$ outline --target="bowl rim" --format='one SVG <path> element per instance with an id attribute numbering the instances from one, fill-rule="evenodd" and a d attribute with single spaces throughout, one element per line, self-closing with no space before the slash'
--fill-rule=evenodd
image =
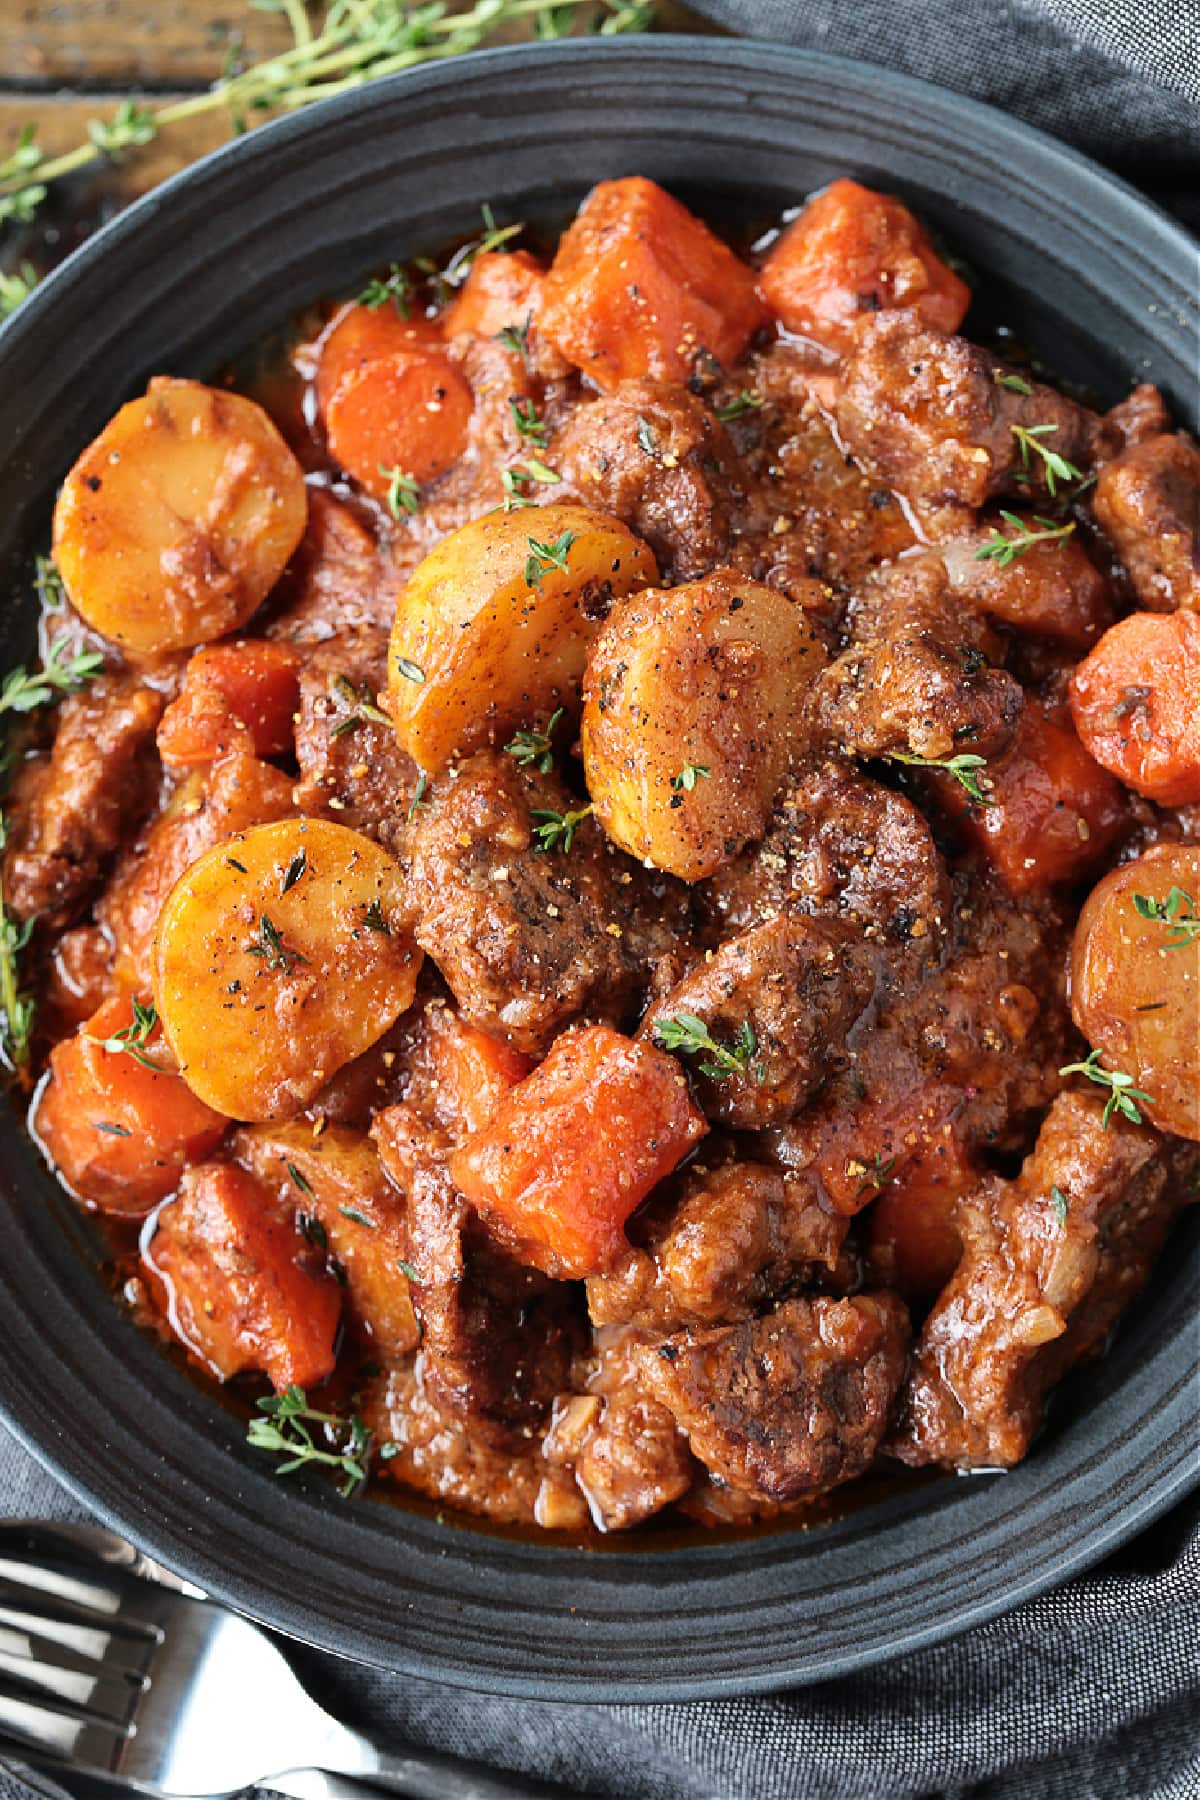
<path id="1" fill-rule="evenodd" d="M 1032 148 L 1048 165 L 1069 175 L 1097 203 L 1117 197 L 1154 228 L 1166 259 L 1194 257 L 1194 241 L 1181 225 L 1129 185 L 1068 145 L 985 104 L 923 80 L 853 59 L 755 39 L 657 34 L 497 47 L 411 69 L 272 121 L 210 152 L 131 204 L 77 248 L 0 328 L 0 356 L 20 356 L 23 339 L 65 295 L 90 279 L 94 266 L 172 204 L 179 192 L 199 189 L 236 165 L 251 169 L 277 148 L 352 115 L 368 95 L 377 106 L 418 93 L 452 89 L 456 82 L 554 62 L 599 64 L 682 62 L 712 68 L 736 62 L 741 72 L 803 73 L 883 86 L 889 94 L 978 127 L 993 145 L 1022 157 Z M 1183 1455 L 1112 1517 L 1086 1526 L 1076 1544 L 1050 1567 L 1041 1567 L 920 1627 L 906 1625 L 898 1641 L 830 1653 L 820 1661 L 758 1675 L 741 1673 L 630 1681 L 600 1677 L 567 1689 L 541 1677 L 489 1676 L 405 1649 L 387 1657 L 371 1651 L 331 1620 L 275 1616 L 231 1576 L 226 1582 L 210 1552 L 140 1509 L 131 1490 L 124 1507 L 97 1500 L 88 1484 L 85 1459 L 73 1445 L 56 1439 L 54 1424 L 24 1405 L 19 1383 L 7 1385 L 0 1369 L 0 1416 L 17 1438 L 87 1510 L 223 1601 L 285 1634 L 338 1656 L 463 1687 L 531 1698 L 589 1702 L 681 1700 L 768 1691 L 842 1675 L 945 1640 L 1008 1611 L 1100 1560 L 1200 1484 L 1200 1458 Z M 557 1545 L 529 1544 L 529 1551 L 548 1562 L 561 1553 Z M 486 1538 L 463 1528 L 478 1544 Z"/>

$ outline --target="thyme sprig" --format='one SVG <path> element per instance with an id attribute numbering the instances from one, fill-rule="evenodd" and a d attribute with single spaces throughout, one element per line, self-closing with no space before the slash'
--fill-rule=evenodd
<path id="1" fill-rule="evenodd" d="M 401 318 L 407 319 L 410 315 L 411 278 L 401 264 L 393 262 L 389 265 L 387 276 L 371 278 L 357 297 L 357 303 L 371 310 L 378 310 L 390 301 Z"/>
<path id="2" fill-rule="evenodd" d="M 550 809 L 531 809 L 531 818 L 537 822 L 534 832 L 535 849 L 541 852 L 560 850 L 565 854 L 570 852 L 576 832 L 584 820 L 592 814 L 593 808 L 590 803 L 580 809 L 570 810 L 560 813 Z"/>
<path id="3" fill-rule="evenodd" d="M 399 466 L 389 467 L 380 464 L 378 472 L 388 478 L 386 504 L 393 519 L 399 522 L 403 515 L 416 516 L 420 506 L 420 484 Z"/>
<path id="4" fill-rule="evenodd" d="M 1064 1066 L 1057 1072 L 1062 1076 L 1081 1074 L 1094 1083 L 1110 1090 L 1102 1117 L 1102 1127 L 1107 1129 L 1114 1110 L 1134 1123 L 1142 1123 L 1142 1114 L 1136 1102 L 1152 1103 L 1152 1096 L 1134 1086 L 1134 1078 L 1121 1070 L 1105 1069 L 1100 1062 L 1101 1051 L 1093 1049 L 1085 1061 Z"/>
<path id="5" fill-rule="evenodd" d="M 356 1412 L 346 1418 L 309 1407 L 306 1391 L 295 1384 L 282 1394 L 264 1398 L 255 1403 L 262 1416 L 250 1419 L 246 1437 L 250 1447 L 286 1457 L 274 1472 L 281 1477 L 308 1465 L 324 1465 L 341 1471 L 344 1477 L 340 1492 L 347 1498 L 367 1481 L 366 1460 L 372 1436 Z M 328 1447 L 322 1448 L 313 1438 L 312 1426 L 323 1427 Z"/>
<path id="6" fill-rule="evenodd" d="M 744 1021 L 731 1044 L 723 1044 L 714 1039 L 704 1021 L 690 1012 L 679 1012 L 654 1023 L 653 1032 L 654 1041 L 665 1050 L 686 1055 L 703 1054 L 707 1059 L 699 1064 L 700 1071 L 714 1080 L 722 1081 L 737 1075 L 750 1074 L 760 1083 L 766 1077 L 762 1065 L 754 1061 L 758 1048 L 756 1033 L 750 1021 Z"/>
<path id="7" fill-rule="evenodd" d="M 1033 524 L 1041 529 L 1033 529 L 1015 513 L 1001 509 L 1000 516 L 1013 530 L 1012 535 L 995 527 L 988 538 L 975 552 L 975 560 L 994 560 L 1001 569 L 1006 568 L 1038 542 L 1063 541 L 1076 530 L 1074 521 L 1058 526 L 1053 519 L 1035 516 Z"/>
<path id="8" fill-rule="evenodd" d="M 37 126 L 27 124 L 11 154 L 0 162 L 0 223 L 32 221 L 53 182 L 95 164 L 141 150 L 168 128 L 212 111 L 226 111 L 235 134 L 245 131 L 252 114 L 293 110 L 420 64 L 450 58 L 480 48 L 505 27 L 524 20 L 552 22 L 554 36 L 563 35 L 567 16 L 584 18 L 600 36 L 644 30 L 653 22 L 653 7 L 644 0 L 478 0 L 465 11 L 451 13 L 445 0 L 413 5 L 404 0 L 329 0 L 319 20 L 311 22 L 303 0 L 251 0 L 257 10 L 282 14 L 292 33 L 291 47 L 246 67 L 238 67 L 235 38 L 223 74 L 207 91 L 153 108 L 125 100 L 110 117 L 90 120 L 85 143 L 57 157 L 46 157 L 37 140 Z"/>
<path id="9" fill-rule="evenodd" d="M 724 405 L 717 408 L 715 416 L 722 422 L 729 422 L 749 412 L 761 409 L 764 405 L 764 398 L 754 389 L 742 388 L 736 397 Z"/>
<path id="10" fill-rule="evenodd" d="M 2 875 L 0 870 L 0 1051 L 7 1066 L 17 1072 L 24 1069 L 29 1060 L 36 1003 L 20 988 L 20 960 L 32 934 L 32 920 L 19 922 L 9 913 L 5 899 Z M 0 854 L 5 849 L 8 835 L 8 821 L 0 811 Z"/>
<path id="11" fill-rule="evenodd" d="M 536 726 L 519 729 L 504 747 L 506 753 L 512 756 L 520 766 L 534 766 L 540 773 L 547 774 L 554 768 L 553 734 L 565 710 L 561 706 L 553 712 L 544 728 Z"/>
<path id="12" fill-rule="evenodd" d="M 135 997 L 132 1001 L 133 1018 L 129 1025 L 103 1039 L 89 1035 L 87 1041 L 98 1045 L 110 1054 L 127 1053 L 139 1064 L 155 1073 L 163 1073 L 163 1065 L 148 1053 L 146 1046 L 159 1021 L 154 1003 L 144 1004 Z"/>
<path id="13" fill-rule="evenodd" d="M 55 640 L 43 665 L 31 672 L 23 668 L 14 669 L 5 678 L 0 691 L 0 712 L 28 713 L 65 694 L 73 692 L 90 682 L 104 668 L 104 656 L 97 651 L 76 649 L 64 635 Z"/>
<path id="14" fill-rule="evenodd" d="M 670 785 L 673 791 L 677 793 L 693 791 L 699 780 L 711 777 L 710 766 L 687 763 L 671 778 Z"/>
<path id="15" fill-rule="evenodd" d="M 995 804 L 984 791 L 977 771 L 986 767 L 987 759 L 977 753 L 960 753 L 948 759 L 928 758 L 914 754 L 895 751 L 888 754 L 888 760 L 919 768 L 944 770 L 956 780 L 976 804 L 987 806 Z"/>
<path id="16" fill-rule="evenodd" d="M 1197 940 L 1200 935 L 1200 921 L 1193 896 L 1174 884 L 1164 900 L 1139 893 L 1133 894 L 1133 904 L 1137 913 L 1144 919 L 1162 924 L 1168 928 L 1165 944 L 1169 948 L 1181 948 Z"/>
<path id="17" fill-rule="evenodd" d="M 568 553 L 580 534 L 568 530 L 552 541 L 539 541 L 531 536 L 527 538 L 529 552 L 524 571 L 527 586 L 540 590 L 546 574 L 555 570 L 566 572 L 568 567 Z"/>
<path id="18" fill-rule="evenodd" d="M 370 697 L 369 691 L 359 692 L 345 674 L 337 674 L 331 679 L 329 693 L 343 715 L 330 733 L 334 740 L 354 730 L 367 721 L 392 727 L 394 722 Z"/>
<path id="19" fill-rule="evenodd" d="M 1082 472 L 1055 450 L 1043 442 L 1043 438 L 1058 431 L 1059 427 L 1056 423 L 1044 423 L 1028 427 L 1013 423 L 1011 430 L 1019 446 L 1022 469 L 1029 472 L 1031 468 L 1031 455 L 1035 454 L 1042 459 L 1047 492 L 1052 499 L 1056 497 L 1058 481 L 1077 481 L 1083 479 Z"/>
<path id="20" fill-rule="evenodd" d="M 263 959 L 266 969 L 290 974 L 295 965 L 307 963 L 309 959 L 300 952 L 286 946 L 282 934 L 267 913 L 260 915 L 258 941 L 243 946 L 248 954 Z"/>

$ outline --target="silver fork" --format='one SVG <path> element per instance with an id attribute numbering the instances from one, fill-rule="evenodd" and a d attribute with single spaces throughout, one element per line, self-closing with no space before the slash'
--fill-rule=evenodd
<path id="1" fill-rule="evenodd" d="M 96 1528 L 19 1523 L 0 1525 L 0 1736 L 38 1758 L 119 1779 L 136 1790 L 169 1796 L 224 1795 L 302 1769 L 329 1771 L 424 1800 L 562 1800 L 563 1790 L 434 1752 L 389 1752 L 338 1722 L 310 1697 L 275 1644 L 258 1628 L 178 1581 L 115 1535 Z"/>

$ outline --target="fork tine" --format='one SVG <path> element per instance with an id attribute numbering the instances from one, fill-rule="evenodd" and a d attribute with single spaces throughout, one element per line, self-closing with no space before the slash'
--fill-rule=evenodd
<path id="1" fill-rule="evenodd" d="M 39 1754 L 64 1760 L 74 1760 L 99 1770 L 108 1770 L 116 1767 L 121 1745 L 130 1734 L 126 1726 L 13 1695 L 0 1688 L 0 1738 L 7 1738 Z"/>
<path id="2" fill-rule="evenodd" d="M 56 1658 L 52 1647 L 31 1640 L 27 1652 L 0 1650 L 0 1693 L 8 1691 L 33 1700 L 44 1699 L 51 1704 L 62 1701 L 114 1724 L 128 1725 L 139 1694 L 146 1685 L 145 1678 L 134 1672 L 116 1674 L 96 1667 L 81 1669 L 67 1665 Z"/>
<path id="3" fill-rule="evenodd" d="M 81 1657 L 97 1663 L 104 1659 L 113 1640 L 113 1632 L 101 1627 L 88 1627 L 46 1616 L 42 1613 L 0 1604 L 0 1628 L 28 1637 L 35 1636 L 74 1652 Z"/>
<path id="4" fill-rule="evenodd" d="M 122 1586 L 87 1582 L 56 1568 L 0 1557 L 0 1607 L 32 1608 L 40 1613 L 51 1613 L 65 1622 L 111 1630 L 156 1640 L 160 1635 L 159 1628 L 145 1615 L 146 1597 L 139 1591 L 146 1585 L 131 1579 Z"/>

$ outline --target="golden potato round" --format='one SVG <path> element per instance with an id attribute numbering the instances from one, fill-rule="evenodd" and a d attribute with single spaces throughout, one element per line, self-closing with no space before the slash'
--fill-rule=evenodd
<path id="1" fill-rule="evenodd" d="M 575 715 L 587 647 L 614 598 L 658 579 L 653 553 L 618 520 L 579 505 L 563 503 L 489 513 L 449 535 L 417 566 L 400 597 L 389 649 L 389 704 L 402 746 L 425 771 L 438 772 L 454 754 L 504 739 L 513 729 L 542 722 L 559 706 Z"/>
<path id="2" fill-rule="evenodd" d="M 805 693 L 826 658 L 801 609 L 777 591 L 726 569 L 671 590 L 644 590 L 617 605 L 592 646 L 587 665 L 581 733 L 587 786 L 597 815 L 609 836 L 631 855 L 691 882 L 710 876 L 764 828 L 775 795 L 799 746 Z"/>
<path id="3" fill-rule="evenodd" d="M 308 1103 L 339 1068 L 373 1044 L 411 1003 L 421 959 L 409 931 L 400 870 L 394 859 L 369 839 L 342 826 L 314 819 L 290 819 L 260 826 L 228 839 L 199 858 L 179 880 L 162 907 L 155 946 L 154 995 L 164 1032 L 185 1081 L 208 1104 L 234 1119 L 263 1122 L 289 1117 Z"/>
<path id="4" fill-rule="evenodd" d="M 1146 1118 L 1163 1130 L 1200 1141 L 1200 845 L 1159 845 L 1129 864 L 1116 868 L 1096 886 L 1082 910 L 1074 938 L 1071 977 L 1071 1003 L 1074 1020 L 1108 1069 L 1126 1072 L 1149 1099 L 1136 1102 Z"/>
<path id="5" fill-rule="evenodd" d="M 136 660 L 201 644 L 245 625 L 274 584 L 303 534 L 308 513 L 302 468 L 263 409 L 243 396 L 191 381 L 153 380 L 146 396 L 124 405 L 75 463 L 61 489 L 54 515 L 53 553 L 71 601 L 88 624 Z"/>

